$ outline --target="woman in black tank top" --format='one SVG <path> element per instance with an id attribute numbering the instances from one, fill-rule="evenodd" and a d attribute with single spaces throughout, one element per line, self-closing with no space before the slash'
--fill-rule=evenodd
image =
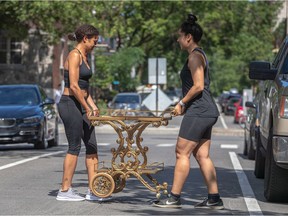
<path id="1" fill-rule="evenodd" d="M 192 153 L 199 165 L 205 181 L 208 191 L 208 197 L 201 202 L 195 205 L 195 208 L 223 209 L 224 207 L 218 191 L 218 187 L 215 168 L 209 155 L 211 140 L 211 136 L 212 126 L 216 123 L 219 113 L 216 105 L 211 95 L 209 88 L 210 83 L 209 74 L 209 68 L 208 61 L 204 52 L 197 43 L 201 40 L 202 34 L 202 29 L 198 23 L 195 15 L 189 13 L 187 21 L 183 22 L 178 32 L 179 36 L 177 40 L 182 50 L 186 50 L 189 54 L 188 58 L 183 67 L 181 74 L 183 99 L 174 107 L 175 115 L 184 115 L 181 125 L 176 146 L 176 161 L 173 184 L 171 191 L 167 198 L 154 202 L 154 206 L 161 207 L 181 207 L 181 202 L 180 197 L 183 186 L 189 174 L 190 166 L 190 157 Z"/>

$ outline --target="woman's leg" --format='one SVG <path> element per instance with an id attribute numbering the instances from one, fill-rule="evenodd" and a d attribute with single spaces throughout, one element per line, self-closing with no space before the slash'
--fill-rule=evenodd
<path id="1" fill-rule="evenodd" d="M 90 188 L 90 183 L 91 183 L 95 174 L 95 170 L 99 169 L 98 168 L 98 161 L 97 146 L 97 142 L 96 137 L 95 130 L 94 126 L 92 126 L 85 113 L 83 116 L 83 136 L 82 138 L 86 148 L 86 157 L 85 162 L 88 175 L 88 183 Z"/>
<path id="2" fill-rule="evenodd" d="M 90 155 L 86 155 L 85 164 L 86 162 L 86 167 L 88 175 L 88 182 L 90 188 L 90 183 L 91 183 L 95 174 L 95 170 L 99 169 L 98 168 L 98 155 L 96 154 L 88 154 Z"/>
<path id="3" fill-rule="evenodd" d="M 211 140 L 203 139 L 200 142 L 199 146 L 197 146 L 193 152 L 193 154 L 198 163 L 206 184 L 208 191 L 209 194 L 218 194 L 218 188 L 216 175 L 216 171 L 213 163 L 211 159 L 209 154 L 211 142 Z"/>
<path id="4" fill-rule="evenodd" d="M 77 164 L 78 156 L 67 153 L 65 158 L 64 160 L 63 169 L 62 186 L 61 190 L 63 191 L 67 191 L 71 186 L 72 184 L 72 180 Z"/>
<path id="5" fill-rule="evenodd" d="M 68 96 L 62 96 L 62 97 L 58 106 L 60 116 L 64 125 L 65 131 L 66 136 L 68 141 L 68 151 L 65 157 L 63 165 L 62 191 L 66 191 L 70 188 L 72 184 L 72 180 L 77 164 L 78 156 L 80 152 L 81 146 L 81 140 L 83 123 L 82 120 L 82 114 L 79 108 L 79 104 L 76 99 Z"/>
<path id="6" fill-rule="evenodd" d="M 173 184 L 171 192 L 176 195 L 180 195 L 184 184 L 189 174 L 190 168 L 190 157 L 197 144 L 197 142 L 192 141 L 179 137 L 178 138 L 176 148 L 176 163 L 174 173 L 174 177 Z"/>

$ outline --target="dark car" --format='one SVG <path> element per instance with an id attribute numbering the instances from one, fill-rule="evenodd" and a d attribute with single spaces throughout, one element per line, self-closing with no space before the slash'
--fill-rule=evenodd
<path id="1" fill-rule="evenodd" d="M 36 149 L 44 149 L 50 146 L 58 146 L 58 117 L 54 100 L 47 97 L 47 96 L 43 89 L 37 85 L 0 85 L 0 144 L 23 143 L 32 143 Z"/>
<path id="2" fill-rule="evenodd" d="M 221 94 L 218 98 L 218 104 L 219 104 L 221 108 L 221 112 L 224 112 L 224 101 L 229 97 L 230 93 L 228 92 L 225 92 L 221 93 Z"/>
<path id="3" fill-rule="evenodd" d="M 248 159 L 253 160 L 255 159 L 255 155 L 258 137 L 259 135 L 259 124 L 258 111 L 257 106 L 255 102 L 248 101 L 244 104 L 247 109 L 247 114 L 244 129 L 244 150 L 242 154 L 247 155 Z"/>
<path id="4" fill-rule="evenodd" d="M 225 112 L 226 106 L 228 105 L 228 101 L 232 98 L 236 98 L 237 99 L 241 98 L 241 94 L 235 93 L 237 94 L 233 93 L 228 93 L 230 94 L 224 94 L 221 98 L 220 102 L 218 102 L 221 107 L 221 111 L 224 112 Z"/>
<path id="5" fill-rule="evenodd" d="M 110 103 L 109 101 L 108 108 L 111 109 L 112 109 L 112 114 L 115 115 L 124 115 L 135 115 L 138 113 L 134 111 L 140 111 L 142 106 L 142 101 L 141 97 L 139 93 L 131 92 L 127 92 L 123 93 L 118 93 L 118 94 L 114 96 L 113 100 Z"/>
<path id="6" fill-rule="evenodd" d="M 227 103 L 224 108 L 224 114 L 227 115 L 234 115 L 236 108 L 236 103 L 240 101 L 241 99 L 241 97 L 234 96 L 236 97 L 230 97 L 230 98 L 227 102 Z"/>

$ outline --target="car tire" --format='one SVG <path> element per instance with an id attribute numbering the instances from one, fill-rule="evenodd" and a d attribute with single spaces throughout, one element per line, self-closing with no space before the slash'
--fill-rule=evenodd
<path id="1" fill-rule="evenodd" d="M 56 119 L 55 124 L 54 138 L 52 140 L 48 141 L 48 145 L 49 147 L 58 146 L 59 142 L 59 130 L 58 123 L 58 119 Z"/>
<path id="2" fill-rule="evenodd" d="M 34 144 L 34 148 L 37 149 L 46 149 L 48 146 L 48 142 L 45 137 L 45 132 L 46 134 L 45 130 L 45 126 L 46 128 L 45 124 L 44 124 L 41 135 L 41 139 Z"/>
<path id="3" fill-rule="evenodd" d="M 246 136 L 246 132 L 244 132 L 244 144 L 243 155 L 246 156 L 247 156 L 247 143 Z"/>
<path id="4" fill-rule="evenodd" d="M 273 129 L 271 126 L 269 133 L 268 141 L 267 146 L 267 155 L 265 164 L 265 168 L 264 189 L 264 195 L 267 200 L 267 201 L 276 202 L 287 202 L 288 200 L 288 187 L 284 187 L 284 185 L 286 185 L 288 181 L 288 170 L 282 168 L 277 165 L 274 159 L 273 154 L 272 140 L 273 136 Z"/>
<path id="5" fill-rule="evenodd" d="M 265 167 L 265 158 L 262 153 L 261 150 L 262 146 L 260 138 L 260 135 L 257 135 L 256 140 L 255 138 L 256 144 L 255 161 L 254 174 L 256 178 L 264 179 Z"/>
<path id="6" fill-rule="evenodd" d="M 254 160 L 255 158 L 255 150 L 253 148 L 251 135 L 251 131 L 250 133 L 250 137 L 249 135 L 250 144 L 248 149 L 248 145 L 247 144 L 248 152 L 248 159 L 250 160 Z"/>

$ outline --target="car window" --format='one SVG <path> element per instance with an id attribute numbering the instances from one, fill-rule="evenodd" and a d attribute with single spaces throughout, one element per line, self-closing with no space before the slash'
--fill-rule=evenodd
<path id="1" fill-rule="evenodd" d="M 276 56 L 272 64 L 273 69 L 274 68 L 278 68 L 281 58 L 283 54 L 283 52 L 285 52 L 287 48 L 288 44 L 287 45 L 286 40 L 284 40 L 281 46 L 279 47 L 281 47 Z"/>
<path id="2" fill-rule="evenodd" d="M 228 103 L 230 104 L 228 105 L 231 105 L 239 101 L 241 99 L 239 98 L 231 98 Z"/>
<path id="3" fill-rule="evenodd" d="M 285 58 L 285 59 L 281 68 L 280 74 L 288 74 L 288 51 Z"/>
<path id="4" fill-rule="evenodd" d="M 39 99 L 36 90 L 33 88 L 0 88 L 0 96 L 1 100 L 0 101 L 0 105 L 35 105 L 39 104 Z"/>
<path id="5" fill-rule="evenodd" d="M 135 95 L 120 95 L 116 96 L 116 97 L 114 102 L 117 103 L 137 103 L 141 102 L 139 100 L 139 96 Z"/>

